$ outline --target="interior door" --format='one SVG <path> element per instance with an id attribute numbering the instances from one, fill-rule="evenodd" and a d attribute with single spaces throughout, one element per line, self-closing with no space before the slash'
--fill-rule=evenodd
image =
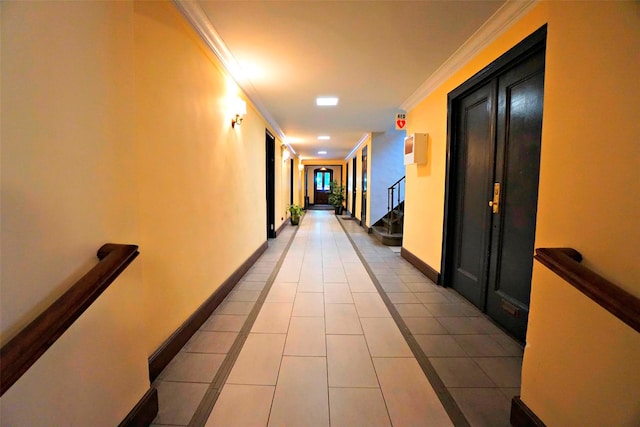
<path id="1" fill-rule="evenodd" d="M 348 160 L 346 163 L 345 178 L 346 176 L 346 184 L 347 188 L 345 192 L 345 204 L 347 212 L 350 202 L 351 195 L 349 191 L 348 190 L 349 184 L 348 179 L 349 181 L 349 174 L 350 168 Z"/>
<path id="2" fill-rule="evenodd" d="M 454 130 L 457 140 L 457 172 L 454 192 L 455 196 L 453 240 L 455 249 L 452 254 L 452 286 L 461 294 L 479 308 L 484 309 L 484 301 L 485 295 L 491 220 L 491 212 L 487 205 L 488 197 L 492 190 L 494 174 L 494 128 L 492 124 L 495 116 L 493 83 L 489 83 L 461 99 L 456 107 L 458 112 Z"/>
<path id="3" fill-rule="evenodd" d="M 333 179 L 333 171 L 330 169 L 323 168 L 314 170 L 314 205 L 328 204 L 328 197 L 330 193 L 330 185 Z"/>
<path id="4" fill-rule="evenodd" d="M 289 203 L 290 205 L 294 204 L 294 158 L 290 159 L 290 184 L 289 182 L 290 199 Z"/>
<path id="5" fill-rule="evenodd" d="M 266 184 L 266 204 L 267 210 L 266 214 L 267 224 L 267 238 L 276 238 L 275 221 L 275 137 L 267 131 L 265 141 L 265 156 L 266 162 L 265 166 L 266 174 L 265 180 Z"/>
<path id="6" fill-rule="evenodd" d="M 498 207 L 494 208 L 490 257 L 489 283 L 491 287 L 487 295 L 487 313 L 516 335 L 524 338 L 528 319 L 536 222 L 543 108 L 544 57 L 541 53 L 498 78 L 498 101 L 496 171 L 495 181 L 500 184 Z"/>
<path id="7" fill-rule="evenodd" d="M 355 155 L 352 161 L 352 189 L 351 212 L 351 217 L 355 217 L 356 211 L 356 202 L 357 188 L 356 184 L 357 176 L 357 158 Z"/>
<path id="8" fill-rule="evenodd" d="M 362 196 L 361 219 L 360 224 L 364 227 L 366 227 L 367 207 L 367 171 L 368 147 L 365 146 L 362 151 Z"/>
<path id="9" fill-rule="evenodd" d="M 481 79 L 472 85 L 463 84 L 461 91 L 452 95 L 450 101 L 451 114 L 449 151 L 451 157 L 447 180 L 447 196 L 443 277 L 444 284 L 451 286 L 519 339 L 524 341 L 528 317 L 533 259 L 540 160 L 544 75 L 544 42 L 547 33 L 545 27 L 540 41 L 532 44 L 491 73 L 480 72 Z"/>

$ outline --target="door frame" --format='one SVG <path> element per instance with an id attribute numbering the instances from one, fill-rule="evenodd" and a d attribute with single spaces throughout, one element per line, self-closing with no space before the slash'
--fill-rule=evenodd
<path id="1" fill-rule="evenodd" d="M 361 152 L 361 202 L 360 221 L 360 225 L 366 229 L 369 234 L 371 232 L 367 226 L 366 221 L 368 213 L 367 209 L 368 187 L 368 165 L 367 167 L 369 153 L 368 152 L 368 146 L 364 146 Z"/>
<path id="2" fill-rule="evenodd" d="M 335 172 L 339 169 L 341 178 L 340 180 L 341 184 L 343 181 L 344 173 L 344 169 L 343 165 L 328 164 L 318 163 L 312 164 L 305 164 L 304 173 L 305 182 L 304 189 L 306 198 L 309 197 L 309 190 L 314 191 L 315 187 L 315 182 L 309 181 L 308 178 L 309 169 L 314 170 L 314 168 L 322 168 L 320 167 L 332 168 L 334 171 L 334 178 L 335 176 Z M 309 184 L 312 184 L 312 188 L 309 189 Z"/>
<path id="3" fill-rule="evenodd" d="M 265 179 L 266 211 L 266 216 L 267 238 L 276 238 L 275 219 L 275 137 L 267 129 L 265 132 Z"/>
<path id="4" fill-rule="evenodd" d="M 508 51 L 449 93 L 447 99 L 447 136 L 444 209 L 442 255 L 439 281 L 439 285 L 447 287 L 451 286 L 452 266 L 453 252 L 456 248 L 453 238 L 454 234 L 456 189 L 458 172 L 455 160 L 459 154 L 459 149 L 456 145 L 457 137 L 455 129 L 456 115 L 456 104 L 460 99 L 484 85 L 507 69 L 544 49 L 546 45 L 547 25 L 545 24 Z M 481 297 L 486 300 L 486 294 Z M 486 306 L 486 301 L 482 306 Z"/>
<path id="5" fill-rule="evenodd" d="M 292 157 L 290 160 L 290 183 L 289 181 L 290 189 L 290 203 L 288 204 L 293 205 L 294 203 L 294 160 Z"/>
<path id="6" fill-rule="evenodd" d="M 357 155 L 353 157 L 352 162 L 352 198 L 351 203 L 352 207 L 351 212 L 351 217 L 355 219 L 356 213 L 357 191 L 357 187 L 356 183 L 357 179 Z"/>
<path id="7" fill-rule="evenodd" d="M 323 174 L 328 173 L 330 177 L 330 183 L 333 182 L 333 176 L 334 170 L 331 168 L 324 166 L 326 167 L 317 168 L 313 170 L 313 185 L 314 201 L 313 205 L 319 204 L 317 202 L 317 195 L 319 191 L 317 189 L 317 181 L 316 181 L 318 173 L 322 173 Z M 323 191 L 323 193 L 330 193 L 330 188 L 327 192 Z"/>
<path id="8" fill-rule="evenodd" d="M 345 205 L 346 207 L 345 209 L 348 213 L 348 209 L 350 202 L 350 193 L 348 189 L 349 179 L 349 171 L 350 173 L 349 160 L 344 163 L 346 164 L 345 171 L 345 177 L 344 181 L 346 190 L 345 191 Z"/>

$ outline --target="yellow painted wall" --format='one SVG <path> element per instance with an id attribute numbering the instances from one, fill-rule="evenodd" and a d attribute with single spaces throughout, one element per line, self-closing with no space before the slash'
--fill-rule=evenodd
<path id="1" fill-rule="evenodd" d="M 635 77 L 638 64 L 637 58 L 627 52 L 637 50 L 637 33 L 632 30 L 638 23 L 638 4 L 631 2 L 577 4 L 564 2 L 545 2 L 536 8 L 409 112 L 408 133 L 429 132 L 429 162 L 425 165 L 407 167 L 407 198 L 414 200 L 405 213 L 405 228 L 408 232 L 402 245 L 438 270 L 441 259 L 442 224 L 446 151 L 446 100 L 447 94 L 529 34 L 549 22 L 545 90 L 545 97 L 537 240 L 550 239 L 554 241 L 545 244 L 573 246 L 581 250 L 587 259 L 598 259 L 596 269 L 608 272 L 629 291 L 634 291 L 628 283 L 639 283 L 637 264 L 633 258 L 614 255 L 610 247 L 621 245 L 620 252 L 632 253 L 629 247 L 640 239 L 638 228 L 633 225 L 633 216 L 628 213 L 640 211 L 639 198 L 629 197 L 638 187 L 637 168 L 640 164 L 639 150 L 632 137 L 640 132 L 640 125 L 632 111 L 636 108 L 634 95 L 639 83 Z M 629 49 L 611 48 L 612 40 Z M 608 13 L 606 22 L 596 17 L 600 12 Z M 594 174 L 590 165 L 596 165 L 604 174 Z M 567 193 L 571 195 L 573 203 L 563 203 Z M 593 138 L 594 131 L 606 140 Z M 613 151 L 607 141 L 616 141 Z M 593 29 L 593 21 L 603 21 Z"/>
<path id="2" fill-rule="evenodd" d="M 640 229 L 635 221 L 640 215 L 640 153 L 637 142 L 640 137 L 640 122 L 637 117 L 640 94 L 640 60 L 640 7 L 637 2 L 544 2 L 539 4 L 408 113 L 409 132 L 429 132 L 429 163 L 424 166 L 408 166 L 404 247 L 438 271 L 441 262 L 446 146 L 447 94 L 542 25 L 548 23 L 541 165 L 536 240 L 536 247 L 571 246 L 583 253 L 585 264 L 635 295 L 640 296 L 640 266 L 635 248 L 640 245 Z M 637 390 L 638 378 L 628 372 L 640 372 L 640 358 L 637 352 L 639 335 L 611 325 L 612 320 L 589 322 L 587 327 L 580 326 L 581 321 L 600 309 L 591 302 L 580 302 L 565 283 L 536 265 L 532 285 L 532 300 L 523 370 L 522 399 L 549 425 L 638 425 L 640 421 L 638 393 L 629 398 L 629 390 Z M 625 363 L 631 371 L 612 368 L 618 362 Z M 580 393 L 568 385 L 582 386 L 590 382 Z M 608 337 L 609 346 L 593 337 Z M 558 301 L 564 302 L 561 309 L 554 306 Z M 622 349 L 620 342 L 627 342 L 629 347 Z M 609 375 L 616 380 L 601 381 Z"/>
<path id="3" fill-rule="evenodd" d="M 117 426 L 149 388 L 147 357 L 211 295 L 225 279 L 265 241 L 265 121 L 249 101 L 243 125 L 232 129 L 229 97 L 244 96 L 171 2 L 1 2 L 2 70 L 2 192 L 1 341 L 5 343 L 96 263 L 95 251 L 105 242 L 139 243 L 141 255 L 21 379 L 0 399 L 0 425 L 38 425 Z M 276 171 L 276 208 L 284 213 L 284 195 L 292 191 L 282 181 L 282 164 Z"/>
<path id="4" fill-rule="evenodd" d="M 147 332 L 150 339 L 149 353 L 156 349 L 237 268 L 265 241 L 266 205 L 264 192 L 265 162 L 265 123 L 249 103 L 242 125 L 233 129 L 227 100 L 241 93 L 233 82 L 221 69 L 217 61 L 171 2 L 136 2 L 135 52 L 136 56 L 136 136 L 139 159 L 141 244 L 145 249 L 144 280 L 151 296 L 148 306 L 151 321 Z M 281 176 L 281 153 L 276 139 L 276 218 L 278 227 L 282 205 L 282 190 L 277 179 Z"/>
<path id="5" fill-rule="evenodd" d="M 570 246 L 578 249 L 584 256 L 583 263 L 635 295 L 640 297 L 640 266 L 636 249 L 640 243 L 640 228 L 634 218 L 640 217 L 640 198 L 633 196 L 640 193 L 640 122 L 637 115 L 640 95 L 640 5 L 636 2 L 560 4 L 552 1 L 548 6 L 549 33 L 548 37 L 540 187 L 536 247 Z M 640 426 L 640 335 L 582 296 L 536 264 L 533 279 L 531 311 L 523 371 L 522 399 L 549 425 L 601 425 Z M 558 301 L 572 301 L 570 306 L 562 306 Z"/>
<path id="6" fill-rule="evenodd" d="M 403 246 L 433 268 L 439 272 L 442 253 L 444 192 L 446 165 L 447 111 L 447 94 L 456 88 L 545 23 L 544 5 L 538 7 L 525 18 L 495 41 L 456 72 L 407 114 L 407 135 L 414 133 L 428 133 L 427 164 L 406 166 L 406 197 L 407 203 L 405 207 Z"/>
<path id="7" fill-rule="evenodd" d="M 136 206 L 137 192 L 134 142 L 133 3 L 127 2 L 4 2 L 0 2 L 2 50 L 1 55 L 1 148 L 2 198 L 0 307 L 2 343 L 4 344 L 97 263 L 96 251 L 104 242 L 140 243 Z M 0 400 L 0 424 L 4 426 L 114 426 L 121 421 L 148 389 L 148 341 L 144 331 L 147 319 L 142 308 L 146 305 L 142 277 L 143 246 L 140 256 Z"/>
<path id="8" fill-rule="evenodd" d="M 640 190 L 640 121 L 638 117 L 640 94 L 640 8 L 639 2 L 585 3 L 565 5 L 551 1 L 549 7 L 549 33 L 547 55 L 540 192 L 536 246 L 571 246 L 579 250 L 585 258 L 584 263 L 640 298 L 640 264 L 636 253 L 640 242 L 640 229 L 636 220 L 640 215 Z M 564 202 L 570 195 L 570 203 Z"/>
<path id="9" fill-rule="evenodd" d="M 640 425 L 640 346 L 639 334 L 635 331 L 542 265 L 536 262 L 534 266 L 534 291 L 532 295 L 527 344 L 523 370 L 521 398 L 548 426 L 623 426 L 634 427 Z"/>

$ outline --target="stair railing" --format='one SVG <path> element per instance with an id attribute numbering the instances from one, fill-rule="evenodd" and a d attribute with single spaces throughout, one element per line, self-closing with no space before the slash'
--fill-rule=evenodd
<path id="1" fill-rule="evenodd" d="M 404 214 L 404 207 L 400 204 L 404 199 L 404 194 L 402 185 L 406 178 L 406 176 L 404 176 L 397 181 L 388 188 L 388 193 L 387 232 L 391 235 L 392 225 L 398 217 Z"/>

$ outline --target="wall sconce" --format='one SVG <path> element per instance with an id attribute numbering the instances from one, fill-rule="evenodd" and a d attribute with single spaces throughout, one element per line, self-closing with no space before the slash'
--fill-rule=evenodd
<path id="1" fill-rule="evenodd" d="M 243 117 L 246 113 L 246 102 L 239 98 L 235 98 L 232 103 L 232 112 L 234 116 L 232 119 L 232 128 L 235 128 L 236 125 L 240 126 L 243 120 Z"/>
<path id="2" fill-rule="evenodd" d="M 290 154 L 288 150 L 284 149 L 282 154 L 283 162 L 285 162 L 290 158 Z"/>

